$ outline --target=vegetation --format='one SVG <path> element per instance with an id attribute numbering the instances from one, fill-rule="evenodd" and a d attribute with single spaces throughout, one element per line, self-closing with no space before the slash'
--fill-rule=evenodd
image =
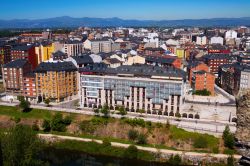
<path id="1" fill-rule="evenodd" d="M 45 165 L 45 163 L 39 160 L 37 154 L 42 150 L 42 146 L 43 144 L 37 137 L 30 127 L 18 125 L 15 127 L 10 129 L 6 132 L 1 134 L 1 147 L 0 147 L 2 154 L 2 159 L 3 165 L 11 165 L 16 166 L 14 165 L 26 166 L 28 165 L 41 166 Z"/>
<path id="2" fill-rule="evenodd" d="M 123 106 L 118 108 L 119 114 L 123 116 L 127 114 L 127 112 Z"/>
<path id="3" fill-rule="evenodd" d="M 175 156 L 172 155 L 169 160 L 169 164 L 172 165 L 176 166 L 177 165 L 181 165 L 182 161 L 180 156 L 178 155 L 173 155 Z"/>
<path id="4" fill-rule="evenodd" d="M 194 146 L 196 148 L 207 148 L 208 147 L 208 143 L 206 138 L 202 136 L 197 137 L 194 141 L 193 147 Z"/>
<path id="5" fill-rule="evenodd" d="M 87 138 L 104 139 L 106 138 L 110 141 L 125 143 L 138 143 L 138 136 L 141 134 L 145 135 L 140 137 L 139 143 L 143 142 L 142 146 L 146 146 L 176 150 L 186 150 L 219 153 L 224 152 L 224 146 L 220 146 L 218 138 L 207 134 L 201 134 L 193 132 L 189 132 L 171 125 L 166 122 L 166 124 L 148 122 L 138 118 L 134 119 L 130 119 L 126 118 L 118 119 L 108 117 L 92 116 L 77 114 L 61 113 L 62 115 L 58 116 L 56 112 L 47 110 L 33 109 L 29 112 L 22 113 L 17 107 L 0 106 L 0 117 L 2 114 L 5 121 L 11 127 L 11 123 L 6 120 L 14 119 L 22 120 L 22 122 L 31 126 L 37 121 L 38 126 L 40 126 L 44 132 L 51 132 L 52 134 L 67 135 Z M 137 136 L 128 136 L 133 134 L 129 133 L 131 129 L 137 131 Z M 205 148 L 201 142 L 206 140 L 207 145 Z M 52 121 L 55 126 L 60 129 L 52 128 Z M 199 141 L 201 136 L 204 140 Z"/>
<path id="6" fill-rule="evenodd" d="M 137 138 L 137 144 L 147 144 L 147 139 L 145 134 L 139 134 Z"/>
<path id="7" fill-rule="evenodd" d="M 51 103 L 50 98 L 46 98 L 44 101 L 44 102 L 47 106 L 48 108 L 50 105 L 50 101 Z"/>
<path id="8" fill-rule="evenodd" d="M 234 147 L 235 142 L 234 141 L 234 137 L 232 133 L 231 134 L 230 129 L 228 125 L 225 127 L 225 131 L 224 129 L 223 134 L 224 146 L 230 148 L 228 149 L 233 149 Z"/>
<path id="9" fill-rule="evenodd" d="M 234 166 L 235 165 L 234 162 L 234 158 L 231 154 L 227 159 L 227 165 L 230 166 Z"/>
<path id="10" fill-rule="evenodd" d="M 211 92 L 206 89 L 202 89 L 204 90 L 197 90 L 192 94 L 203 96 L 210 96 L 211 94 Z"/>
<path id="11" fill-rule="evenodd" d="M 138 150 L 136 146 L 132 145 L 130 145 L 124 152 L 124 157 L 127 158 L 132 159 L 136 159 L 138 155 Z"/>
<path id="12" fill-rule="evenodd" d="M 30 110 L 30 102 L 26 100 L 25 100 L 23 96 L 19 96 L 18 99 L 20 101 L 19 106 L 20 107 L 22 112 L 29 112 Z"/>
<path id="13" fill-rule="evenodd" d="M 128 138 L 133 141 L 137 139 L 139 134 L 138 135 L 138 131 L 132 129 L 130 130 L 129 130 L 128 134 Z"/>
<path id="14" fill-rule="evenodd" d="M 71 118 L 69 117 L 67 117 L 63 119 L 63 117 L 61 113 L 56 113 L 53 117 L 50 124 L 51 128 L 53 131 L 57 131 L 61 132 L 66 131 L 66 127 L 68 124 L 69 126 L 71 122 Z"/>
<path id="15" fill-rule="evenodd" d="M 109 109 L 108 105 L 104 105 L 101 110 L 100 112 L 104 114 L 105 117 L 108 117 L 110 113 L 110 109 Z"/>

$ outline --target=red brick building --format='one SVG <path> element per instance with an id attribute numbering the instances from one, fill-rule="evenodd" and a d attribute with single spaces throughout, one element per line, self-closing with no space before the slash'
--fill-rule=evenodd
<path id="1" fill-rule="evenodd" d="M 234 57 L 229 55 L 230 54 L 208 54 L 203 57 L 204 58 L 204 62 L 209 66 L 210 70 L 210 72 L 215 73 L 213 74 L 217 74 L 218 72 L 219 66 L 226 64 L 232 64 L 234 61 Z"/>
<path id="2" fill-rule="evenodd" d="M 31 63 L 32 67 L 32 69 L 35 69 L 36 68 L 38 64 L 37 63 L 37 56 L 35 52 L 35 47 L 31 45 L 27 46 L 28 45 L 22 45 L 20 46 L 16 46 L 11 49 L 11 60 L 14 61 L 12 60 L 22 59 L 26 59 Z"/>
<path id="3" fill-rule="evenodd" d="M 170 56 L 165 56 L 155 55 L 151 55 L 149 56 L 145 56 L 145 60 L 146 64 L 151 65 L 157 66 L 168 67 L 174 67 L 180 69 L 182 65 L 182 61 L 176 57 Z"/>
<path id="4" fill-rule="evenodd" d="M 36 92 L 36 85 L 35 74 L 33 73 L 28 73 L 24 75 L 23 78 L 23 89 L 22 94 L 23 94 L 22 96 L 26 97 L 28 99 L 35 99 L 37 95 Z"/>
<path id="5" fill-rule="evenodd" d="M 197 61 L 194 62 L 190 63 L 187 68 L 188 78 L 189 81 L 193 90 L 195 91 L 199 90 L 203 90 L 205 89 L 211 92 L 211 95 L 214 95 L 215 76 L 215 75 L 209 72 L 209 68 L 205 63 Z"/>
<path id="6" fill-rule="evenodd" d="M 28 60 L 24 59 L 18 59 L 3 65 L 2 71 L 3 73 L 3 84 L 7 95 L 20 96 L 23 94 L 23 79 L 24 75 L 25 75 L 30 72 L 32 67 Z"/>
<path id="7" fill-rule="evenodd" d="M 196 91 L 199 90 L 203 90 L 205 89 L 209 91 L 210 93 L 211 91 L 211 95 L 214 95 L 214 93 L 215 78 L 214 74 L 207 72 L 203 70 L 201 70 L 193 72 L 191 83 L 191 85 L 192 89 Z"/>

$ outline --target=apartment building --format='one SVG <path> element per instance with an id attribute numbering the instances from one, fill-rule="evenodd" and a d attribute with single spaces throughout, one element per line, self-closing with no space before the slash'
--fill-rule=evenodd
<path id="1" fill-rule="evenodd" d="M 28 100 L 35 100 L 37 97 L 36 89 L 36 85 L 35 74 L 32 72 L 28 73 L 26 73 L 23 77 L 23 87 L 22 96 L 23 96 Z"/>
<path id="2" fill-rule="evenodd" d="M 124 106 L 127 111 L 136 112 L 140 109 L 144 109 L 149 114 L 153 114 L 175 116 L 177 112 L 181 111 L 183 100 L 185 76 L 185 72 L 179 69 L 168 67 L 164 68 L 146 65 L 122 66 L 115 68 L 109 68 L 101 64 L 95 64 L 90 67 L 86 67 L 79 69 L 80 75 L 79 93 L 80 97 L 80 106 L 82 107 L 95 108 L 100 107 L 106 104 L 112 109 L 114 109 L 118 106 Z"/>
<path id="3" fill-rule="evenodd" d="M 98 40 L 96 39 L 94 40 L 90 40 L 91 42 L 91 52 L 97 54 L 95 53 L 105 52 L 103 53 L 108 53 L 112 51 L 112 42 L 110 40 L 106 39 L 102 39 Z"/>
<path id="4" fill-rule="evenodd" d="M 66 100 L 69 100 L 76 95 L 77 95 L 77 69 L 73 63 L 71 62 L 43 62 L 36 68 L 35 72 L 36 78 L 36 85 L 38 100 L 42 100 L 48 98 L 49 98 L 53 101 L 58 102 Z"/>
<path id="5" fill-rule="evenodd" d="M 25 75 L 31 71 L 32 67 L 28 60 L 26 59 L 18 59 L 3 65 L 2 71 L 3 75 L 3 83 L 6 93 L 11 96 L 22 96 L 24 87 L 22 86 L 24 85 L 23 82 L 24 75 Z"/>
<path id="6" fill-rule="evenodd" d="M 11 45 L 9 45 L 4 43 L 0 43 L 0 64 L 5 64 L 11 61 Z"/>
<path id="7" fill-rule="evenodd" d="M 36 44 L 35 51 L 35 52 L 37 56 L 37 64 L 40 64 L 41 62 L 48 61 L 51 57 L 52 59 L 52 54 L 55 50 L 55 47 L 53 43 L 47 42 L 44 42 Z"/>
<path id="8" fill-rule="evenodd" d="M 78 56 L 78 55 L 83 53 L 83 46 L 84 48 L 83 42 L 76 40 L 70 41 L 72 40 L 69 40 L 65 42 L 63 48 L 63 52 L 67 54 L 69 56 L 67 57 L 74 56 Z"/>

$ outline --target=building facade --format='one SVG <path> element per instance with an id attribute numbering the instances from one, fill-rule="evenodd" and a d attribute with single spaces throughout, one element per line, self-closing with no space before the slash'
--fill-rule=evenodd
<path id="1" fill-rule="evenodd" d="M 113 69 L 98 66 L 90 68 L 84 68 L 80 69 L 80 88 L 79 86 L 80 104 L 81 107 L 96 108 L 107 104 L 112 109 L 118 106 L 124 106 L 128 111 L 137 112 L 141 109 L 145 110 L 146 113 L 150 114 L 169 115 L 174 116 L 176 113 L 181 111 L 183 101 L 185 74 L 182 70 L 171 68 L 162 68 L 144 65 L 142 66 L 123 66 Z"/>
<path id="2" fill-rule="evenodd" d="M 53 101 L 60 102 L 60 101 L 69 100 L 76 95 L 77 95 L 77 88 L 78 90 L 77 81 L 77 69 L 73 63 L 71 62 L 43 62 L 36 68 L 35 72 L 36 78 L 36 85 L 38 100 L 40 101 L 44 99 L 49 98 Z"/>

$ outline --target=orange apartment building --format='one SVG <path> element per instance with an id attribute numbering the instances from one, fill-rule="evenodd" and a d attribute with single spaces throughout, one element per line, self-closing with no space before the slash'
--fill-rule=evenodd
<path id="1" fill-rule="evenodd" d="M 188 65 L 187 70 L 189 83 L 191 84 L 192 89 L 196 91 L 197 90 L 202 90 L 206 89 L 211 92 L 211 95 L 214 95 L 215 76 L 215 75 L 209 72 L 209 68 L 205 63 L 197 61 L 193 62 L 192 62 Z"/>

